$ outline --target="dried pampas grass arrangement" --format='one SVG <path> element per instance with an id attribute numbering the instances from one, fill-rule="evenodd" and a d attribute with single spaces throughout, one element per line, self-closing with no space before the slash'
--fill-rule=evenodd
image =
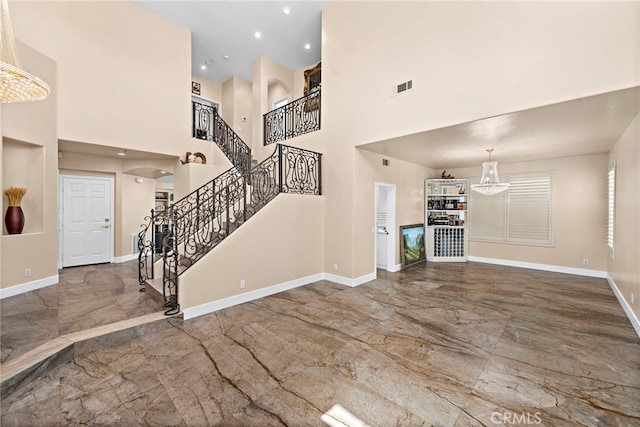
<path id="1" fill-rule="evenodd" d="M 13 186 L 3 192 L 7 197 L 9 201 L 9 206 L 20 206 L 22 199 L 26 193 L 28 189 L 21 187 L 13 187 Z"/>

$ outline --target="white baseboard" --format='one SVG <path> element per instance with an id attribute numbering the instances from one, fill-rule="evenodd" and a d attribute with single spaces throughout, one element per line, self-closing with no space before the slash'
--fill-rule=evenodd
<path id="1" fill-rule="evenodd" d="M 376 279 L 376 271 L 359 277 L 354 279 L 344 277 L 328 273 L 324 273 L 324 280 L 331 281 L 343 285 L 351 287 L 356 287 L 360 285 Z"/>
<path id="2" fill-rule="evenodd" d="M 389 267 L 386 266 L 388 265 L 381 265 L 377 264 L 376 267 L 378 269 L 384 270 L 390 272 L 397 272 L 401 270 L 402 269 L 402 265 L 400 264 L 393 265 Z"/>
<path id="3" fill-rule="evenodd" d="M 554 265 L 533 263 L 500 259 L 488 258 L 483 257 L 469 256 L 468 261 L 516 267 L 562 273 L 599 278 L 607 278 L 607 272 L 605 271 L 584 269 Z"/>
<path id="4" fill-rule="evenodd" d="M 6 298 L 32 291 L 45 287 L 57 284 L 59 281 L 59 275 L 55 274 L 57 275 L 17 285 L 12 286 L 7 288 L 0 289 L 0 299 Z"/>
<path id="5" fill-rule="evenodd" d="M 226 298 L 214 301 L 189 308 L 183 310 L 184 320 L 189 319 L 247 302 L 288 290 L 322 280 L 325 278 L 323 273 L 313 275 L 252 291 Z"/>
<path id="6" fill-rule="evenodd" d="M 640 338 L 640 322 L 638 318 L 633 311 L 627 301 L 619 290 L 617 286 L 611 276 L 607 273 L 606 278 L 611 288 L 630 321 L 636 332 Z"/>
<path id="7" fill-rule="evenodd" d="M 320 273 L 260 289 L 203 304 L 183 310 L 183 315 L 185 320 L 210 313 L 264 297 L 295 288 L 323 280 L 325 280 L 351 287 L 355 287 L 375 279 L 377 274 L 375 272 L 353 279 L 326 273 Z"/>
<path id="8" fill-rule="evenodd" d="M 393 267 L 387 269 L 387 271 L 392 272 L 397 272 L 401 270 L 402 270 L 402 264 L 396 264 L 395 266 L 391 266 Z"/>
<path id="9" fill-rule="evenodd" d="M 127 255 L 119 257 L 114 257 L 114 263 L 123 263 L 131 260 L 138 259 L 138 254 L 130 254 L 128 255 Z"/>

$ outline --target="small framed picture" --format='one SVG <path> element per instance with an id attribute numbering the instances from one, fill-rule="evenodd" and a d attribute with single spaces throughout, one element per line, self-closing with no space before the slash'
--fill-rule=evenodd
<path id="1" fill-rule="evenodd" d="M 192 94 L 199 95 L 201 94 L 201 87 L 200 83 L 192 81 Z"/>

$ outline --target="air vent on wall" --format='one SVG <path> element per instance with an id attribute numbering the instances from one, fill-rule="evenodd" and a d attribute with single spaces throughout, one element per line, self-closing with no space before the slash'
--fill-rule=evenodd
<path id="1" fill-rule="evenodd" d="M 412 80 L 407 80 L 409 81 L 404 82 L 393 87 L 393 95 L 395 95 L 408 91 L 412 89 Z"/>

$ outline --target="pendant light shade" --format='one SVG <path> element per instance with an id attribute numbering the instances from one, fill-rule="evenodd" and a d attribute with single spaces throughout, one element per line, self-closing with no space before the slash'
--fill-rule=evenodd
<path id="1" fill-rule="evenodd" d="M 0 11 L 1 34 L 0 55 L 0 102 L 5 103 L 29 101 L 41 100 L 46 98 L 50 92 L 50 88 L 44 81 L 23 69 L 20 61 L 18 57 L 10 19 L 7 0 L 2 0 Z"/>
<path id="2" fill-rule="evenodd" d="M 489 153 L 489 161 L 482 163 L 483 169 L 480 183 L 471 185 L 472 190 L 485 195 L 493 195 L 509 189 L 510 184 L 506 183 L 501 183 L 499 177 L 497 167 L 497 162 L 491 160 L 491 154 L 494 149 L 489 149 L 485 150 Z"/>

